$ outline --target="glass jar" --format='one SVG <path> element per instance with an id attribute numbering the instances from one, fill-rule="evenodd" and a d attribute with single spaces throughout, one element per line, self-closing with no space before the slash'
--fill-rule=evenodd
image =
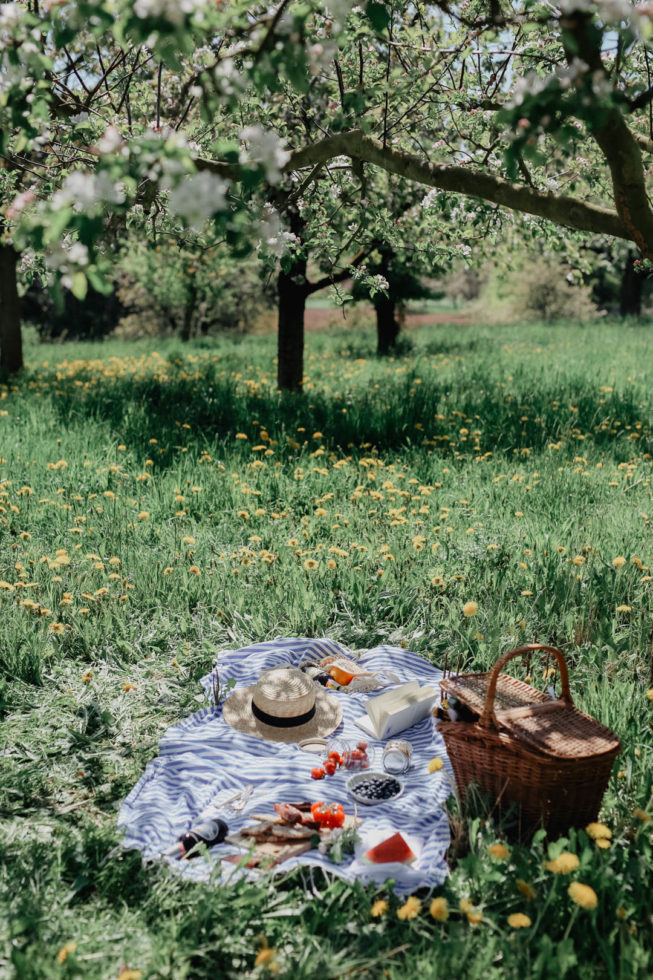
<path id="1" fill-rule="evenodd" d="M 385 746 L 383 752 L 383 767 L 386 772 L 395 775 L 407 772 L 411 765 L 412 747 L 411 743 L 403 740 L 391 740 Z"/>

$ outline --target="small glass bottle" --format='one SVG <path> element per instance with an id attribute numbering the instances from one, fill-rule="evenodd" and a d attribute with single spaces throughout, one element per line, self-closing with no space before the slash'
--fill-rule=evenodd
<path id="1" fill-rule="evenodd" d="M 411 764 L 412 747 L 411 743 L 403 740 L 391 740 L 385 745 L 383 753 L 383 767 L 385 771 L 394 775 L 401 774 L 407 772 Z"/>

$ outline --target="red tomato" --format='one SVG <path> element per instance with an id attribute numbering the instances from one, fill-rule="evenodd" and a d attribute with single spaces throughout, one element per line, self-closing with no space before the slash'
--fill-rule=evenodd
<path id="1" fill-rule="evenodd" d="M 315 768 L 311 770 L 311 778 L 318 780 L 324 778 L 325 774 L 325 770 L 321 768 Z"/>

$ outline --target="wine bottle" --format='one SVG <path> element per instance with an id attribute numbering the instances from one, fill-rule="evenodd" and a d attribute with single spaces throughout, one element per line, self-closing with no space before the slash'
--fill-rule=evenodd
<path id="1" fill-rule="evenodd" d="M 169 857 L 190 858 L 198 856 L 197 844 L 204 843 L 208 848 L 220 843 L 225 839 L 228 832 L 228 825 L 221 819 L 216 817 L 212 819 L 205 819 L 181 835 L 173 846 L 164 854 Z"/>

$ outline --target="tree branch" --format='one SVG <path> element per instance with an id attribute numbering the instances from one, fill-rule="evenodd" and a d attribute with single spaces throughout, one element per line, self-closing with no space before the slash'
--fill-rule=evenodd
<path id="1" fill-rule="evenodd" d="M 329 137 L 312 145 L 293 152 L 285 168 L 289 172 L 323 162 L 337 156 L 345 156 L 363 161 L 410 180 L 442 190 L 482 199 L 512 210 L 544 218 L 562 226 L 623 239 L 637 241 L 634 230 L 615 212 L 601 206 L 566 196 L 547 193 L 491 175 L 460 166 L 431 164 L 411 154 L 387 147 L 358 130 L 354 130 Z"/>
<path id="2" fill-rule="evenodd" d="M 313 283 L 307 283 L 306 294 L 310 295 L 331 285 L 345 281 L 351 277 L 351 267 L 357 268 L 368 255 L 370 250 L 361 249 L 346 269 L 334 275 L 327 275 Z"/>

